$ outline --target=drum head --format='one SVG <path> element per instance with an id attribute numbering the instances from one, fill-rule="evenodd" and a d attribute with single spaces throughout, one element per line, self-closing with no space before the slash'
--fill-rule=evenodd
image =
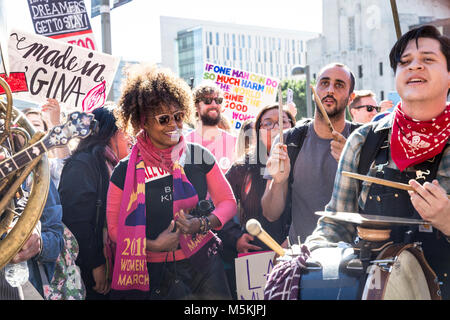
<path id="1" fill-rule="evenodd" d="M 390 300 L 431 300 L 430 290 L 424 272 L 420 263 L 414 255 L 408 250 L 403 250 L 397 255 L 397 259 L 391 266 L 390 271 L 377 265 L 372 265 L 368 276 L 362 297 L 363 300 L 371 299 Z"/>

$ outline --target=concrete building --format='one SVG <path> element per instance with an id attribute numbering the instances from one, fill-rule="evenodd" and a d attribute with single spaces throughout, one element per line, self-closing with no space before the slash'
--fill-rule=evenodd
<path id="1" fill-rule="evenodd" d="M 194 78 L 194 86 L 201 82 L 204 63 L 209 62 L 275 77 L 281 79 L 289 77 L 291 68 L 295 65 L 305 64 L 306 41 L 317 36 L 317 33 L 291 30 L 285 30 L 245 25 L 168 17 L 161 17 L 161 41 L 162 59 L 161 66 L 169 68 L 176 72 L 190 84 L 190 78 Z"/>
<path id="2" fill-rule="evenodd" d="M 323 0 L 323 32 L 318 38 L 307 41 L 307 63 L 310 67 L 313 80 L 322 66 L 332 62 L 341 62 L 349 66 L 355 74 L 356 80 L 356 89 L 370 89 L 377 94 L 377 101 L 387 99 L 390 93 L 395 91 L 394 76 L 389 64 L 389 52 L 397 39 L 395 30 L 390 2 L 385 0 Z M 443 22 L 450 17 L 450 0 L 396 0 L 402 34 L 417 25 L 433 22 L 444 32 Z"/>

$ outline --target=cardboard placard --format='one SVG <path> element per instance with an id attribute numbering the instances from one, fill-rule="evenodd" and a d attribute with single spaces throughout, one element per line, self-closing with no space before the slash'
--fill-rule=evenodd
<path id="1" fill-rule="evenodd" d="M 238 300 L 264 300 L 264 288 L 268 277 L 273 268 L 273 261 L 276 253 L 272 251 L 267 251 L 265 252 L 257 252 L 239 257 L 235 259 L 236 284 Z"/>
<path id="2" fill-rule="evenodd" d="M 84 0 L 29 0 L 28 3 L 33 25 L 36 33 L 37 34 L 60 40 L 89 49 L 96 50 L 95 40 L 90 23 Z"/>
<path id="3" fill-rule="evenodd" d="M 108 93 L 111 87 L 120 59 L 110 55 L 86 49 L 49 38 L 17 30 L 12 30 L 9 37 L 8 44 L 9 63 L 11 73 L 24 71 L 29 91 L 16 93 L 15 98 L 26 100 L 40 104 L 51 98 L 58 100 L 62 108 L 66 110 L 90 111 L 104 104 Z"/>
<path id="4" fill-rule="evenodd" d="M 229 119 L 233 130 L 239 130 L 243 122 L 248 119 L 255 118 L 261 108 L 269 104 L 275 104 L 277 93 L 277 88 L 280 82 L 279 79 L 234 68 L 214 64 L 207 62 L 204 67 L 203 80 L 215 82 L 224 93 L 224 101 L 222 104 L 222 114 Z"/>

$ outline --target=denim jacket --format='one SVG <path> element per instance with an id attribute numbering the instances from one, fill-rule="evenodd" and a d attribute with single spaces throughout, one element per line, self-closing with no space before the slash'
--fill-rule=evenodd
<path id="1" fill-rule="evenodd" d="M 56 261 L 64 246 L 62 216 L 62 208 L 60 202 L 59 195 L 53 182 L 51 180 L 47 199 L 41 218 L 40 217 L 41 227 L 42 251 L 37 255 L 28 261 L 29 275 L 29 280 L 40 293 L 43 297 L 42 281 L 39 270 L 38 262 L 43 265 L 48 281 L 51 281 L 54 272 Z"/>

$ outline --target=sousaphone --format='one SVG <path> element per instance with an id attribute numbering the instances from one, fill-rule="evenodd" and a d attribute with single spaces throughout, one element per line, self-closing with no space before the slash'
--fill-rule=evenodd
<path id="1" fill-rule="evenodd" d="M 48 160 L 46 153 L 42 153 L 22 168 L 10 174 L 2 171 L 2 176 L 6 175 L 0 182 L 0 268 L 2 268 L 17 254 L 28 239 L 40 218 L 47 199 L 50 181 L 50 174 Z M 13 106 L 12 94 L 8 84 L 4 79 L 0 78 L 0 85 L 5 92 L 6 98 L 6 103 L 0 101 L 0 149 L 6 158 L 13 156 L 23 148 L 40 140 L 45 134 L 41 132 L 36 132 L 34 128 L 24 115 Z M 21 185 L 32 172 L 33 179 L 29 196 L 25 209 L 20 213 L 17 212 L 17 204 L 20 198 L 24 196 L 21 190 Z M 12 221 L 17 219 L 17 221 L 12 229 L 10 229 Z M 18 141 L 24 141 L 22 146 L 18 146 Z"/>
<path id="2" fill-rule="evenodd" d="M 4 267 L 20 250 L 27 241 L 40 218 L 46 203 L 50 184 L 50 175 L 47 152 L 51 148 L 67 145 L 71 138 L 85 138 L 97 129 L 94 115 L 80 112 L 74 112 L 68 115 L 66 123 L 53 128 L 47 133 L 36 131 L 25 115 L 13 106 L 12 95 L 8 83 L 0 77 L 0 85 L 6 93 L 6 104 L 0 100 L 0 152 L 5 158 L 0 160 L 0 269 Z M 29 176 L 32 181 L 27 189 L 27 194 L 23 193 L 22 184 Z"/>

